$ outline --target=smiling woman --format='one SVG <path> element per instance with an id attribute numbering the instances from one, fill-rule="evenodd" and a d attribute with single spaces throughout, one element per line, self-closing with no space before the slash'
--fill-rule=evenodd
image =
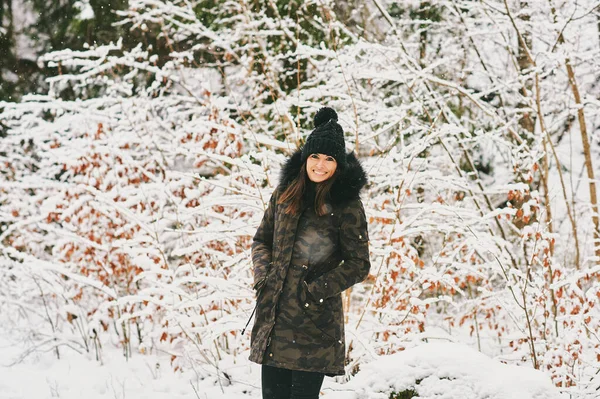
<path id="1" fill-rule="evenodd" d="M 341 293 L 367 276 L 370 268 L 367 223 L 359 193 L 367 181 L 365 172 L 354 154 L 345 152 L 344 135 L 335 111 L 330 108 L 321 108 L 314 118 L 315 128 L 309 136 L 303 148 L 296 151 L 284 165 L 278 188 L 274 192 L 252 245 L 252 257 L 254 269 L 254 286 L 257 296 L 256 318 L 252 331 L 250 360 L 262 365 L 262 383 L 263 399 L 317 399 L 325 375 L 340 375 L 344 373 L 345 344 Z"/>

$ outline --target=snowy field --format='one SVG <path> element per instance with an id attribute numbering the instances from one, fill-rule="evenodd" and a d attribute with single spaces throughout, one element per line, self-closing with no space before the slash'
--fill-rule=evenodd
<path id="1" fill-rule="evenodd" d="M 127 361 L 118 350 L 105 348 L 103 363 L 63 349 L 60 360 L 52 353 L 33 353 L 17 364 L 10 364 L 22 355 L 25 347 L 13 344 L 5 333 L 0 340 L 0 357 L 3 361 L 0 382 L 0 399 L 40 399 L 51 398 L 74 399 L 129 399 L 133 398 L 162 399 L 192 399 L 196 398 L 211 399 L 260 398 L 260 367 L 244 360 L 242 364 L 221 364 L 221 379 L 217 378 L 217 372 L 201 366 L 178 373 L 172 373 L 168 356 L 137 355 Z M 528 368 L 504 365 L 464 345 L 445 343 L 429 343 L 397 354 L 385 357 L 366 365 L 350 382 L 341 384 L 330 378 L 325 379 L 321 398 L 329 399 L 389 398 L 389 392 L 412 389 L 423 399 L 549 399 L 561 397 L 545 374 Z"/>

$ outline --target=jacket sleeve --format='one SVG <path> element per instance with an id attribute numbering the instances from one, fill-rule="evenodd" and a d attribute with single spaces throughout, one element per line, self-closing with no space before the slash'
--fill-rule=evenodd
<path id="1" fill-rule="evenodd" d="M 339 242 L 341 253 L 343 259 L 338 266 L 327 272 L 310 283 L 306 283 L 306 288 L 312 299 L 318 302 L 341 293 L 350 287 L 362 281 L 368 276 L 370 265 L 367 221 L 361 200 L 355 200 L 342 211 L 340 218 Z"/>
<path id="2" fill-rule="evenodd" d="M 272 195 L 267 208 L 263 216 L 261 223 L 254 236 L 251 249 L 252 255 L 254 282 L 253 287 L 258 290 L 262 287 L 269 270 L 272 259 L 272 250 L 274 231 L 274 221 L 277 197 L 277 190 Z"/>

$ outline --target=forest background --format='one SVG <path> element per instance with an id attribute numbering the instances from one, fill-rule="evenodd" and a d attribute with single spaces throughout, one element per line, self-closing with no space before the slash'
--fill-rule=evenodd
<path id="1" fill-rule="evenodd" d="M 286 156 L 301 144 L 312 128 L 312 115 L 324 104 L 337 109 L 349 149 L 357 152 L 371 180 L 363 198 L 369 222 L 372 271 L 366 282 L 345 293 L 348 380 L 367 362 L 435 338 L 465 343 L 501 361 L 543 370 L 561 390 L 582 397 L 595 397 L 600 386 L 600 238 L 597 185 L 600 133 L 600 3 L 592 0 L 335 1 L 253 0 L 191 1 L 130 0 L 32 1 L 0 1 L 0 300 L 3 321 L 28 343 L 28 353 L 43 350 L 91 353 L 100 361 L 106 346 L 118 346 L 126 357 L 149 352 L 168 353 L 175 371 L 199 365 L 218 371 L 220 362 L 246 359 L 250 338 L 240 333 L 252 309 L 250 243 Z"/>

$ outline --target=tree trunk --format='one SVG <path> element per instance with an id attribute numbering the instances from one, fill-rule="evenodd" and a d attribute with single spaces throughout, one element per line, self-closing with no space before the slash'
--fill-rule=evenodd
<path id="1" fill-rule="evenodd" d="M 530 59 L 528 51 L 532 46 L 531 34 L 528 29 L 524 31 L 521 31 L 522 40 L 518 40 L 518 53 L 517 60 L 521 76 L 524 75 L 534 66 L 533 60 Z M 535 119 L 531 110 L 526 110 L 519 120 L 519 124 L 523 129 L 532 134 L 534 133 L 535 125 Z M 522 25 L 527 25 L 530 20 L 530 16 L 527 11 L 528 1 L 520 1 L 520 11 L 518 18 L 525 23 Z M 531 96 L 533 85 L 532 79 L 529 77 L 519 91 L 524 98 L 527 98 Z M 520 102 L 516 107 L 525 109 L 531 107 L 525 102 Z"/>
<path id="2" fill-rule="evenodd" d="M 571 60 L 568 56 L 565 60 L 565 65 L 569 82 L 577 108 L 577 114 L 581 137 L 584 155 L 584 162 L 588 178 L 590 201 L 592 212 L 592 220 L 594 227 L 594 251 L 596 258 L 596 264 L 600 264 L 600 221 L 598 212 L 597 195 L 594 170 L 593 166 L 589 136 L 588 137 L 584 108 L 575 75 L 574 69 L 571 63 Z M 559 32 L 558 44 L 564 44 L 565 40 L 562 32 Z M 552 14 L 556 19 L 556 10 L 552 8 Z M 600 25 L 600 19 L 598 21 Z"/>
<path id="3" fill-rule="evenodd" d="M 586 169 L 588 177 L 589 183 L 590 202 L 592 207 L 592 219 L 594 226 L 594 242 L 595 256 L 597 257 L 596 264 L 600 263 L 600 236 L 599 221 L 596 186 L 590 145 L 585 118 L 585 114 L 578 87 L 575 77 L 575 72 L 568 57 L 565 61 L 569 81 L 577 107 L 577 111 L 583 148 Z"/>

